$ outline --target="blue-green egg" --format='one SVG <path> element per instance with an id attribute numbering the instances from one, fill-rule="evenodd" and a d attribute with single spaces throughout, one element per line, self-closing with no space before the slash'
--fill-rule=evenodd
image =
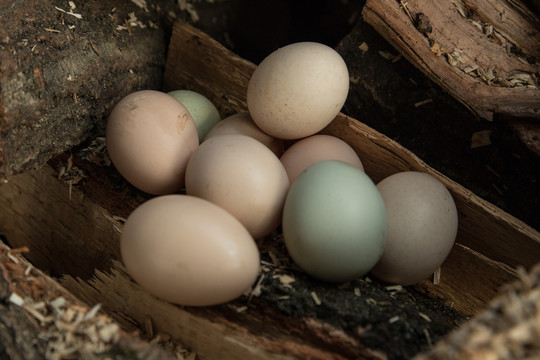
<path id="1" fill-rule="evenodd" d="M 387 220 L 384 202 L 374 183 L 363 171 L 342 161 L 334 160 L 326 160 L 311 165 L 296 178 L 289 191 L 284 205 L 282 226 L 286 246 L 290 255 L 297 265 L 311 276 L 324 281 L 338 283 L 346 282 L 360 277 L 370 271 L 380 258 L 386 245 L 387 229 Z"/>
<path id="2" fill-rule="evenodd" d="M 167 93 L 183 104 L 189 111 L 196 125 L 199 139 L 200 143 L 208 133 L 221 119 L 219 112 L 213 103 L 206 97 L 196 92 L 188 90 L 175 90 Z"/>

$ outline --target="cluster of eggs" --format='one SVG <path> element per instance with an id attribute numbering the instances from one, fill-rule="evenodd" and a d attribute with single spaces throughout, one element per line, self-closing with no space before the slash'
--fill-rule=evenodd
<path id="1" fill-rule="evenodd" d="M 137 207 L 127 219 L 121 235 L 121 255 L 127 271 L 140 285 L 159 298 L 178 304 L 199 306 L 223 303 L 238 297 L 253 285 L 259 273 L 260 255 L 255 240 L 265 237 L 281 225 L 287 250 L 296 264 L 307 273 L 323 281 L 338 283 L 350 281 L 369 272 L 386 282 L 408 285 L 425 279 L 445 260 L 454 242 L 457 230 L 457 212 L 450 193 L 437 179 L 428 174 L 410 171 L 395 174 L 375 185 L 365 172 L 361 161 L 353 148 L 339 138 L 318 133 L 334 119 L 341 109 L 348 95 L 349 81 L 347 66 L 339 54 L 325 44 L 302 42 L 280 48 L 263 60 L 251 77 L 247 92 L 248 112 L 239 113 L 222 120 L 216 107 L 204 96 L 188 90 L 180 90 L 169 93 L 145 90 L 130 94 L 115 106 L 108 120 L 106 137 L 109 154 L 116 168 L 133 186 L 156 196 Z M 177 193 L 185 187 L 185 194 Z"/>

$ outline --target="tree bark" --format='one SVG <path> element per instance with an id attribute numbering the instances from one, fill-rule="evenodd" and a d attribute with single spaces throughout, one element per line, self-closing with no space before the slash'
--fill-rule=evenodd
<path id="1" fill-rule="evenodd" d="M 160 89 L 171 20 L 169 12 L 176 5 L 174 0 L 155 0 L 143 7 L 137 6 L 135 1 L 117 0 L 108 2 L 66 1 L 48 0 L 42 1 L 27 0 L 18 2 L 0 1 L 0 180 L 7 180 L 11 175 L 41 166 L 51 157 L 64 151 L 103 130 L 107 114 L 119 99 L 137 89 Z"/>
<path id="2" fill-rule="evenodd" d="M 494 1 L 480 0 L 441 2 L 418 0 L 403 2 L 392 0 L 368 0 L 363 11 L 363 18 L 370 24 L 413 64 L 475 113 L 484 118 L 492 119 L 494 115 L 540 118 L 540 94 L 538 77 L 540 60 L 540 27 L 538 17 L 527 9 L 521 2 L 500 0 Z"/>

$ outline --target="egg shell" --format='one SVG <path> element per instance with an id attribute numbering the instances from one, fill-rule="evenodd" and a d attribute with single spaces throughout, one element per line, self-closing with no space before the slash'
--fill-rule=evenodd
<path id="1" fill-rule="evenodd" d="M 167 93 L 183 104 L 189 111 L 195 123 L 200 141 L 201 142 L 211 129 L 220 122 L 221 118 L 218 110 L 210 100 L 201 94 L 190 90 L 175 90 Z"/>
<path id="2" fill-rule="evenodd" d="M 176 304 L 195 306 L 207 306 L 227 302 L 240 296 L 253 284 L 258 275 L 260 260 L 256 244 L 245 228 L 231 215 L 219 207 L 205 200 L 185 195 L 167 195 L 156 197 L 137 207 L 128 217 L 121 235 L 121 255 L 127 271 L 139 285 L 157 297 Z"/>
<path id="3" fill-rule="evenodd" d="M 188 110 L 179 102 L 165 93 L 151 90 L 142 90 L 128 95 L 116 104 L 108 119 L 106 131 L 106 141 L 109 154 L 113 163 L 122 176 L 133 185 L 141 190 L 151 194 L 164 194 L 176 192 L 183 187 L 185 171 L 189 157 L 197 148 L 199 144 L 196 126 Z"/>
<path id="4" fill-rule="evenodd" d="M 202 143 L 197 151 L 192 155 L 186 170 L 186 192 L 191 195 L 200 197 L 219 205 L 237 218 L 248 230 L 253 237 L 257 239 L 266 236 L 280 224 L 283 204 L 289 187 L 289 182 L 285 169 L 275 154 L 259 141 L 244 135 L 232 134 L 212 137 Z"/>
<path id="5" fill-rule="evenodd" d="M 312 42 L 301 42 L 285 46 L 275 51 L 265 58 L 257 67 L 253 73 L 248 85 L 247 98 L 248 109 L 255 123 L 265 132 L 272 136 L 283 139 L 298 139 L 312 135 L 321 130 L 333 120 L 341 109 L 347 97 L 349 86 L 349 76 L 347 67 L 341 56 L 332 48 L 323 44 Z"/>
<path id="6" fill-rule="evenodd" d="M 281 157 L 280 159 L 286 170 L 291 184 L 292 184 L 299 174 L 313 164 L 320 161 L 327 160 L 340 160 L 350 164 L 358 168 L 363 171 L 364 169 L 360 159 L 352 147 L 351 147 L 344 141 L 334 136 L 318 134 L 299 140 L 290 146 Z"/>
<path id="7" fill-rule="evenodd" d="M 248 112 L 240 112 L 224 119 L 213 127 L 207 135 L 206 134 L 205 140 L 213 136 L 228 134 L 240 134 L 252 137 L 267 146 L 278 157 L 282 155 L 284 151 L 284 141 L 271 136 L 263 132 L 253 121 Z"/>
<path id="8" fill-rule="evenodd" d="M 297 265 L 310 275 L 323 281 L 339 283 L 353 280 L 365 274 L 377 263 L 385 247 L 387 230 L 386 215 L 383 201 L 376 187 L 371 180 L 364 172 L 353 166 L 338 160 L 325 160 L 312 165 L 300 174 L 289 190 L 284 207 L 282 225 L 285 242 L 288 252 Z"/>
<path id="9" fill-rule="evenodd" d="M 420 172 L 406 171 L 389 176 L 376 185 L 384 200 L 387 211 L 389 229 L 386 248 L 379 262 L 371 271 L 374 276 L 386 282 L 405 286 L 417 283 L 429 277 L 444 261 L 452 249 L 457 234 L 458 224 L 458 216 L 456 206 L 450 193 L 442 183 L 430 174 Z"/>

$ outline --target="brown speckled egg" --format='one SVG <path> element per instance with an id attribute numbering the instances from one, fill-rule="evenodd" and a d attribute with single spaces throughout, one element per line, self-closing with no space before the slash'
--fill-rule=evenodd
<path id="1" fill-rule="evenodd" d="M 188 110 L 179 102 L 165 93 L 151 90 L 142 90 L 131 94 L 122 99 L 114 108 L 108 119 L 106 133 L 107 148 L 112 162 L 123 177 L 133 185 L 141 190 L 151 194 L 164 194 L 176 192 L 184 186 L 185 169 L 189 158 L 199 145 L 198 134 L 195 124 Z"/>

